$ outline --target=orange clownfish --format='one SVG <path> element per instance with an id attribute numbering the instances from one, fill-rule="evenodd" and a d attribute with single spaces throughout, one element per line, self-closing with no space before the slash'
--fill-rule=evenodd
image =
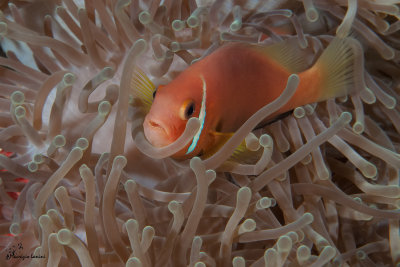
<path id="1" fill-rule="evenodd" d="M 183 133 L 188 119 L 194 116 L 200 119 L 201 126 L 191 143 L 173 156 L 178 159 L 200 156 L 206 157 L 215 152 L 215 148 L 219 147 L 252 115 L 261 108 L 274 100 L 281 94 L 285 87 L 289 76 L 293 73 L 297 73 L 300 79 L 296 92 L 288 102 L 270 117 L 265 119 L 266 122 L 276 116 L 300 106 L 325 100 L 329 98 L 343 96 L 350 93 L 354 85 L 355 52 L 351 45 L 350 38 L 338 39 L 333 40 L 320 56 L 313 66 L 305 70 L 308 65 L 295 39 L 288 40 L 268 46 L 239 43 L 227 44 L 189 67 L 168 84 L 159 86 L 157 90 L 153 92 L 154 99 L 143 123 L 145 136 L 151 144 L 157 147 L 163 147 L 173 142 Z M 135 83 L 142 90 L 148 88 L 154 90 L 155 86 L 146 78 L 144 83 Z"/>

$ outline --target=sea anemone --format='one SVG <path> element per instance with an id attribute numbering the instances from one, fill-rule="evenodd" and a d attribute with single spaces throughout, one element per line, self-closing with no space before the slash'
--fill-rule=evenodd
<path id="1" fill-rule="evenodd" d="M 0 266 L 113 266 L 323 266 L 391 266 L 400 264 L 399 208 L 400 204 L 399 172 L 400 164 L 400 109 L 396 104 L 400 99 L 400 39 L 399 2 L 395 0 L 241 1 L 201 1 L 57 0 L 51 1 L 29 0 L 9 3 L 1 0 L 0 27 L 2 55 L 0 61 L 0 146 L 4 153 L 0 157 L 0 166 L 5 169 L 0 173 Z M 256 128 L 257 124 L 285 103 L 296 89 L 298 75 L 290 76 L 284 94 L 251 117 L 218 152 L 206 159 L 194 158 L 182 162 L 168 158 L 189 142 L 199 126 L 196 118 L 189 120 L 183 135 L 170 146 L 159 148 L 152 147 L 144 137 L 142 124 L 146 110 L 133 92 L 139 78 L 146 83 L 145 72 L 154 84 L 169 82 L 188 66 L 230 41 L 267 44 L 293 38 L 305 52 L 311 65 L 333 38 L 355 39 L 354 46 L 358 93 L 296 108 L 291 114 L 261 128 Z M 244 138 L 252 158 L 231 156 Z"/>

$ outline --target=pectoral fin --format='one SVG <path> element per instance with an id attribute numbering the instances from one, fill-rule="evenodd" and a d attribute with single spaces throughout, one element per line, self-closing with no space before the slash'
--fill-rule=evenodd
<path id="1" fill-rule="evenodd" d="M 213 140 L 213 145 L 208 150 L 204 152 L 203 157 L 203 158 L 207 158 L 211 156 L 217 152 L 233 135 L 235 133 L 225 133 L 214 131 L 209 131 L 210 138 Z"/>
<path id="2" fill-rule="evenodd" d="M 231 156 L 231 159 L 238 162 L 252 162 L 254 158 L 258 158 L 259 154 L 257 151 L 251 151 L 247 149 L 245 140 L 244 139 L 234 151 Z M 234 134 L 235 133 L 225 133 L 213 131 L 210 131 L 209 134 L 213 137 L 215 141 L 215 145 L 203 155 L 206 158 L 210 157 L 218 151 Z"/>

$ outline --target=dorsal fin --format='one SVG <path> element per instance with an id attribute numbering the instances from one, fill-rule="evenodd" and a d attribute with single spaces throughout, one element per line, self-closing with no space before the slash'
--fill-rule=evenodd
<path id="1" fill-rule="evenodd" d="M 345 38 L 336 38 L 332 40 L 326 49 L 325 49 L 312 68 L 309 69 L 312 74 L 314 70 L 318 70 L 320 77 L 320 86 L 322 89 L 318 101 L 322 101 L 334 97 L 343 96 L 354 92 L 360 89 L 360 86 L 356 86 L 357 84 L 364 85 L 363 72 L 363 64 L 362 55 L 363 51 L 361 46 L 358 41 L 350 37 Z M 365 86 L 361 86 L 363 89 Z"/>
<path id="2" fill-rule="evenodd" d="M 153 102 L 153 94 L 156 89 L 156 87 L 147 76 L 140 68 L 136 68 L 133 72 L 131 80 L 131 86 L 133 97 L 140 100 L 142 103 L 146 113 L 149 111 Z"/>
<path id="3" fill-rule="evenodd" d="M 278 43 L 266 46 L 258 46 L 258 50 L 262 53 L 275 61 L 288 71 L 290 73 L 298 73 L 303 71 L 310 67 L 310 64 L 307 59 L 307 55 L 309 51 L 306 49 L 302 49 L 299 44 L 297 38 L 290 38 Z"/>

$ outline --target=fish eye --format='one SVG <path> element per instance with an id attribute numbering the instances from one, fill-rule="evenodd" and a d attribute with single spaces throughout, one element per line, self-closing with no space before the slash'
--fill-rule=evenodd
<path id="1" fill-rule="evenodd" d="M 195 110 L 195 104 L 193 100 L 189 99 L 187 100 L 185 100 L 180 109 L 179 115 L 181 119 L 186 120 L 190 118 L 193 114 Z"/>

